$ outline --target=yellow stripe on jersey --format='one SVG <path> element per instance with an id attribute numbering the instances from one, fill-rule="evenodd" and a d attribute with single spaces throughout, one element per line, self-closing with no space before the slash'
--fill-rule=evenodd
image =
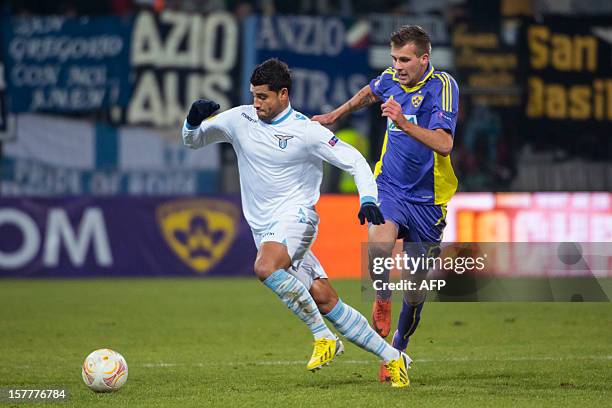
<path id="1" fill-rule="evenodd" d="M 433 151 L 434 157 L 434 165 L 433 169 L 434 179 L 434 205 L 442 205 L 447 203 L 452 197 L 456 191 L 458 185 L 458 181 L 454 173 L 451 162 L 450 156 L 443 156 Z"/>
<path id="2" fill-rule="evenodd" d="M 387 146 L 388 135 L 388 131 L 386 131 L 385 134 L 382 149 L 380 158 L 378 162 L 376 163 L 374 171 L 374 176 L 375 178 L 380 174 L 382 173 L 382 164 L 383 158 L 385 154 Z"/>
<path id="3" fill-rule="evenodd" d="M 442 84 L 441 101 L 442 106 L 442 110 L 446 110 L 447 103 L 446 98 L 446 87 L 447 87 L 445 79 L 443 78 L 441 74 L 435 74 L 434 76 L 440 80 Z"/>
<path id="4" fill-rule="evenodd" d="M 434 76 L 440 80 L 442 84 L 441 101 L 443 111 L 444 110 L 446 110 L 446 91 L 445 93 L 446 87 L 446 83 L 444 79 L 441 75 L 442 74 L 435 74 Z"/>
<path id="5" fill-rule="evenodd" d="M 443 86 L 442 91 L 442 109 L 445 111 L 452 112 L 452 90 L 451 83 L 450 79 L 446 73 L 442 73 L 433 75 L 441 81 Z"/>
<path id="6" fill-rule="evenodd" d="M 447 99 L 448 103 L 446 111 L 452 112 L 452 87 L 451 83 L 450 78 L 447 73 L 443 72 L 442 74 L 444 77 L 446 81 L 447 87 L 446 86 L 447 94 Z"/>
<path id="7" fill-rule="evenodd" d="M 439 74 L 434 74 L 435 77 L 439 79 L 442 84 L 442 110 L 449 112 L 453 112 L 453 95 L 451 82 L 447 72 L 443 72 Z"/>

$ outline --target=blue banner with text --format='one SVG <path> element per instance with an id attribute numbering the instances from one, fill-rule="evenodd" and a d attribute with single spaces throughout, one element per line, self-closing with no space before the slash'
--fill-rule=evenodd
<path id="1" fill-rule="evenodd" d="M 292 81 L 291 100 L 294 108 L 309 116 L 323 112 L 339 105 L 344 102 L 368 83 L 368 26 L 365 22 L 334 17 L 295 15 L 284 16 L 254 16 L 245 20 L 243 27 L 243 44 L 250 44 L 243 49 L 243 84 L 249 84 L 250 74 L 255 65 L 269 58 L 278 58 L 287 63 L 292 71 Z M 243 103 L 250 103 L 251 99 L 248 86 L 244 86 Z"/>
<path id="2" fill-rule="evenodd" d="M 130 96 L 129 73 L 129 52 L 132 23 L 131 18 L 107 17 L 86 17 L 40 16 L 36 17 L 5 17 L 3 21 L 4 57 L 11 112 L 89 112 L 114 106 L 126 106 Z"/>

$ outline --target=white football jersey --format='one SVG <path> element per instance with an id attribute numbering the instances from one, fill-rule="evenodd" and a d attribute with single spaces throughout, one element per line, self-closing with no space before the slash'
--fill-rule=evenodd
<path id="1" fill-rule="evenodd" d="M 377 202 L 377 187 L 369 165 L 360 153 L 350 145 L 338 140 L 331 131 L 289 107 L 270 123 L 259 120 L 253 105 L 242 105 L 221 113 L 203 122 L 199 128 L 189 129 L 185 122 L 182 132 L 184 144 L 195 149 L 212 143 L 225 142 L 231 143 L 236 153 L 240 177 L 242 206 L 245 218 L 255 233 L 262 233 L 279 216 L 289 211 L 296 211 L 300 207 L 313 209 L 319 198 L 323 173 L 322 159 L 353 175 L 361 198 L 370 197 Z"/>

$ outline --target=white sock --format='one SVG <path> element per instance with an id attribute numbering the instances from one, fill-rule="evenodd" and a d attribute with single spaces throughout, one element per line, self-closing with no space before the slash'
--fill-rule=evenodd
<path id="1" fill-rule="evenodd" d="M 326 325 L 322 317 L 314 300 L 304 285 L 297 279 L 281 268 L 273 273 L 263 281 L 264 285 L 273 290 L 283 303 L 308 326 L 316 340 L 322 338 L 335 339 L 336 337 L 329 329 Z"/>
<path id="2" fill-rule="evenodd" d="M 325 316 L 344 337 L 360 347 L 377 355 L 387 363 L 390 361 L 398 358 L 399 352 L 390 345 L 369 326 L 368 322 L 364 316 L 350 306 L 345 304 L 339 298 L 338 302 L 331 312 L 325 315 Z"/>

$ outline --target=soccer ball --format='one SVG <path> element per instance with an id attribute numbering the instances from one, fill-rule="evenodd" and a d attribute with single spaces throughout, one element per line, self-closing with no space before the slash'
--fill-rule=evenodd
<path id="1" fill-rule="evenodd" d="M 128 377 L 128 367 L 126 361 L 122 355 L 110 349 L 100 349 L 94 351 L 86 357 L 82 367 L 82 377 L 86 385 L 92 390 L 98 392 L 106 392 L 115 391 L 121 388 L 125 383 Z"/>

